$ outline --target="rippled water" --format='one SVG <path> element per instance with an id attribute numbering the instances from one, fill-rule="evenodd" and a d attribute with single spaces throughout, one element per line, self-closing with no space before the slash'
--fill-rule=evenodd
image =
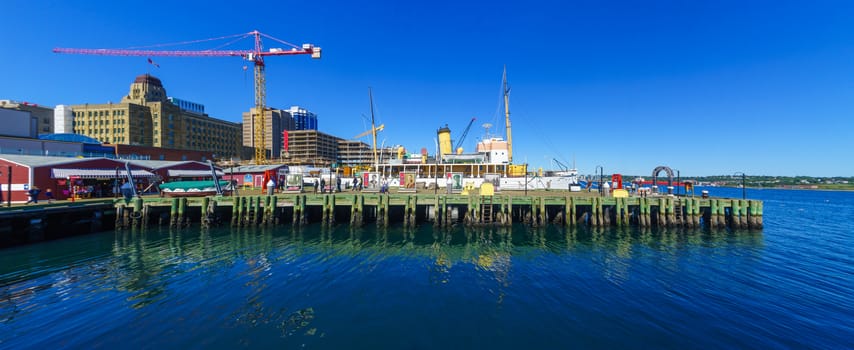
<path id="1" fill-rule="evenodd" d="M 319 348 L 491 348 L 496 349 L 585 348 L 854 348 L 854 193 L 811 191 L 749 190 L 748 197 L 765 200 L 765 228 L 762 232 L 642 231 L 636 229 L 566 230 L 560 227 L 435 231 L 429 225 L 413 230 L 311 226 L 296 230 L 286 226 L 263 229 L 156 229 L 145 232 L 110 232 L 0 250 L 0 348 L 221 348 L 273 346 Z M 741 190 L 715 188 L 712 195 L 741 197 Z"/>

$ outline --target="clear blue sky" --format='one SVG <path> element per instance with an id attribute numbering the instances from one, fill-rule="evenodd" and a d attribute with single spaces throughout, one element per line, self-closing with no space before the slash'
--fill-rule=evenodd
<path id="1" fill-rule="evenodd" d="M 592 173 L 598 164 L 607 172 L 647 175 L 659 164 L 681 170 L 682 176 L 726 174 L 854 176 L 854 3 L 847 1 L 489 1 L 367 2 L 297 1 L 245 2 L 223 1 L 10 1 L 4 2 L 0 36 L 0 97 L 46 105 L 119 102 L 136 75 L 150 73 L 161 79 L 169 95 L 204 104 L 209 115 L 234 122 L 253 104 L 252 72 L 240 58 L 154 58 L 160 69 L 148 64 L 146 58 L 52 54 L 53 47 L 90 48 L 124 48 L 210 38 L 257 30 L 296 44 L 312 43 L 324 49 L 321 61 L 304 56 L 273 57 L 267 60 L 267 105 L 283 108 L 298 104 L 318 114 L 320 130 L 347 139 L 369 129 L 368 86 L 373 88 L 377 120 L 387 126 L 378 138 L 387 145 L 402 144 L 410 151 L 435 150 L 436 129 L 447 123 L 458 137 L 472 116 L 478 118 L 464 146 L 471 150 L 487 122 L 503 127 L 500 89 L 502 66 L 508 65 L 515 161 L 549 169 L 552 157 L 570 165 L 574 158 L 581 173 Z M 252 44 L 248 39 L 227 47 L 250 49 Z M 221 43 L 173 48 L 210 49 Z M 282 46 L 267 40 L 266 47 Z"/>

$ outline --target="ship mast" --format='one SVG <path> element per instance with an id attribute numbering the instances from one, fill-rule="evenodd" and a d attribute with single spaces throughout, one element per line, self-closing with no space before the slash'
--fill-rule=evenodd
<path id="1" fill-rule="evenodd" d="M 378 158 L 376 145 L 377 143 L 377 131 L 375 123 L 374 114 L 374 108 L 372 100 L 372 91 L 369 86 L 369 94 L 371 114 L 371 127 L 373 142 L 373 155 L 374 171 L 378 170 Z"/>
<path id="2" fill-rule="evenodd" d="M 509 104 L 509 95 L 510 89 L 508 86 L 507 81 L 506 66 L 505 64 L 503 75 L 503 85 L 504 99 L 506 126 L 506 135 L 508 151 L 508 159 L 509 163 L 512 163 L 512 141 L 511 126 Z"/>

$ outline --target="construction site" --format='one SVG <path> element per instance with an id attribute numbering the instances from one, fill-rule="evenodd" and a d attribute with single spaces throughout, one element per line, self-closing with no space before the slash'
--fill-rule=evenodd
<path id="1" fill-rule="evenodd" d="M 527 173 L 526 165 L 513 165 L 509 99 L 509 89 L 506 82 L 506 69 L 504 75 L 506 130 L 503 136 L 488 136 L 479 142 L 474 152 L 464 153 L 461 147 L 477 118 L 472 118 L 458 138 L 452 141 L 450 128 L 446 125 L 437 131 L 439 146 L 438 154 L 429 155 L 425 147 L 416 153 L 407 152 L 402 146 L 377 145 L 377 133 L 383 131 L 385 126 L 375 124 L 373 99 L 369 91 L 371 107 L 371 129 L 349 139 L 341 138 L 318 131 L 314 117 L 314 129 L 296 127 L 301 124 L 295 120 L 298 105 L 289 110 L 268 107 L 266 95 L 267 80 L 265 70 L 269 58 L 276 56 L 307 55 L 314 59 L 321 59 L 321 48 L 310 44 L 294 45 L 257 31 L 247 33 L 174 44 L 176 45 L 226 39 L 230 40 L 251 39 L 255 47 L 244 50 L 191 50 L 55 48 L 54 53 L 112 56 L 144 56 L 153 64 L 151 57 L 238 57 L 253 64 L 255 98 L 252 108 L 244 114 L 242 128 L 242 151 L 236 156 L 218 158 L 218 163 L 226 166 L 244 164 L 264 165 L 272 163 L 300 166 L 322 172 L 327 170 L 347 176 L 368 172 L 379 172 L 383 176 L 396 178 L 400 173 L 413 172 L 420 178 L 444 177 L 451 173 L 460 173 L 468 177 L 481 177 L 485 174 L 498 174 L 503 177 L 520 177 Z M 159 146 L 167 144 L 168 130 L 153 127 L 163 135 L 155 134 L 150 140 L 140 138 L 138 142 Z M 147 85 L 134 91 L 141 91 L 141 99 L 165 98 L 165 90 L 157 91 Z M 265 48 L 262 38 L 272 40 L 289 48 Z M 370 135 L 371 145 L 359 139 Z M 144 78 L 160 84 L 153 76 Z M 118 138 L 118 143 L 134 141 Z M 488 134 L 490 124 L 484 124 Z M 189 104 L 199 109 L 200 104 Z M 195 146 L 192 142 L 185 145 L 178 146 Z"/>

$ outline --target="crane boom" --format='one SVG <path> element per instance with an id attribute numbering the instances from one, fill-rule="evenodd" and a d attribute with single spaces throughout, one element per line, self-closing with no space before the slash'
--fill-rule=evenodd
<path id="1" fill-rule="evenodd" d="M 228 56 L 239 57 L 250 59 L 250 55 L 256 55 L 264 57 L 271 56 L 309 54 L 313 53 L 311 49 L 305 49 L 284 51 L 272 52 L 257 52 L 250 50 L 216 50 L 198 51 L 176 50 L 162 51 L 164 50 L 140 50 L 118 49 L 89 49 L 67 48 L 55 48 L 51 51 L 55 53 L 72 54 L 104 55 L 107 56 L 165 56 L 188 57 L 224 57 Z"/>
<path id="2" fill-rule="evenodd" d="M 366 136 L 373 133 L 374 131 L 374 129 L 370 130 L 368 130 L 353 137 L 353 139 L 358 139 L 362 137 Z M 375 128 L 375 131 L 378 132 L 384 130 L 384 124 L 381 124 Z"/>
<path id="3" fill-rule="evenodd" d="M 454 148 L 455 150 L 460 148 L 468 134 L 471 127 L 476 119 L 476 117 L 473 117 L 468 124 L 461 135 L 460 138 Z"/>
<path id="4" fill-rule="evenodd" d="M 122 56 L 162 56 L 185 57 L 240 57 L 254 63 L 255 85 L 255 104 L 253 110 L 253 144 L 255 148 L 255 164 L 265 164 L 267 160 L 266 155 L 266 136 L 265 132 L 266 122 L 266 85 L 264 57 L 290 55 L 310 54 L 312 58 L 320 59 L 322 49 L 311 44 L 303 44 L 301 47 L 279 40 L 256 30 L 243 35 L 243 38 L 254 36 L 254 50 L 147 50 L 129 49 L 90 49 L 68 48 L 54 48 L 53 53 Z M 292 46 L 290 50 L 271 49 L 264 53 L 261 36 Z"/>
<path id="5" fill-rule="evenodd" d="M 559 168 L 560 166 L 560 170 L 564 171 L 568 171 L 568 167 L 564 164 L 555 158 L 553 158 L 552 160 Z"/>

